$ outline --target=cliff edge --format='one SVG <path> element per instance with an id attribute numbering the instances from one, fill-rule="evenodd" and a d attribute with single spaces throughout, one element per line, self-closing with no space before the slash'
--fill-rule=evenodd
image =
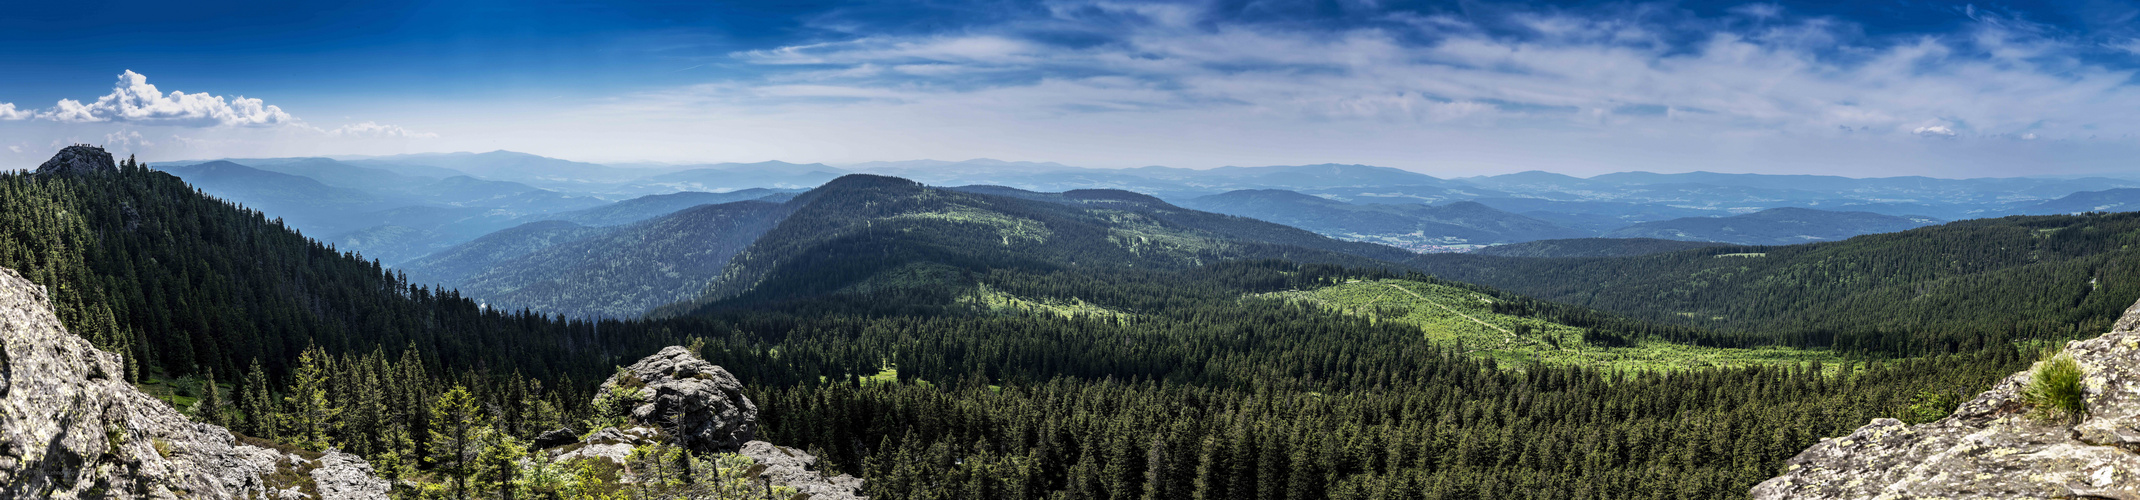
<path id="1" fill-rule="evenodd" d="M 2033 417 L 2021 394 L 2035 369 L 2011 375 L 1940 421 L 1910 426 L 1893 419 L 1878 419 L 1844 437 L 1825 439 L 1788 461 L 1785 475 L 1762 482 L 1750 491 L 1754 499 L 2078 498 L 2140 500 L 2140 304 L 2135 304 L 2116 322 L 2112 331 L 2097 338 L 2070 342 L 2062 350 L 2081 366 L 2086 417 L 2059 421 Z"/>
<path id="2" fill-rule="evenodd" d="M 385 499 L 389 487 L 363 459 L 331 450 L 325 453 L 289 452 L 244 444 L 224 427 L 193 422 L 125 381 L 120 356 L 94 348 L 88 341 L 66 331 L 53 312 L 46 291 L 9 268 L 0 270 L 0 421 L 0 498 L 241 498 Z"/>

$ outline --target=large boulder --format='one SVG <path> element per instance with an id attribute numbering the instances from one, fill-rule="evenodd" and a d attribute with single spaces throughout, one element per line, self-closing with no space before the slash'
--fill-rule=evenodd
<path id="1" fill-rule="evenodd" d="M 675 443 L 699 453 L 736 453 L 754 459 L 760 466 L 756 479 L 766 485 L 791 487 L 815 500 L 861 500 L 862 480 L 848 475 L 827 475 L 819 469 L 817 458 L 805 452 L 756 440 L 758 408 L 744 396 L 742 383 L 724 369 L 696 357 L 687 348 L 673 346 L 632 364 L 602 384 L 601 395 L 615 388 L 635 389 L 644 403 L 632 409 L 631 427 L 599 429 L 573 445 L 554 448 L 552 461 L 569 462 L 587 459 L 604 459 L 623 465 L 635 447 Z"/>
<path id="2" fill-rule="evenodd" d="M 633 424 L 659 429 L 674 436 L 678 444 L 694 451 L 704 453 L 736 451 L 756 437 L 758 409 L 745 395 L 742 383 L 723 368 L 699 358 L 683 347 L 670 346 L 631 365 L 601 384 L 601 393 L 608 393 L 613 387 L 636 388 L 643 403 L 631 411 Z"/>
<path id="3" fill-rule="evenodd" d="M 1755 499 L 2096 498 L 2140 500 L 2140 303 L 2127 310 L 2109 333 L 2093 339 L 2069 342 L 2063 350 L 2082 366 L 2087 416 L 2079 421 L 2054 421 L 2032 416 L 2020 395 L 2034 369 L 2012 375 L 1939 421 L 1912 426 L 1893 419 L 1878 419 L 1844 437 L 1826 439 L 1788 461 L 1786 474 L 1759 484 L 1751 491 Z"/>
<path id="4" fill-rule="evenodd" d="M 0 381 L 0 471 L 0 498 L 251 498 L 385 499 L 388 487 L 361 458 L 335 453 L 286 452 L 246 444 L 222 427 L 194 422 L 125 381 L 123 360 L 66 331 L 54 314 L 45 290 L 9 269 L 0 269 Z"/>
<path id="5" fill-rule="evenodd" d="M 88 145 L 75 145 L 64 148 L 53 157 L 39 166 L 35 172 L 40 175 L 89 175 L 118 171 L 113 156 L 100 147 Z"/>

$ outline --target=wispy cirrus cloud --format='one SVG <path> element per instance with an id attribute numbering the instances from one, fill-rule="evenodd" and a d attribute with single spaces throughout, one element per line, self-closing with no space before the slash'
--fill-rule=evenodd
<path id="1" fill-rule="evenodd" d="M 439 135 L 435 133 L 413 131 L 399 126 L 379 124 L 371 121 L 366 121 L 338 127 L 325 132 L 329 135 L 340 137 L 371 138 L 435 138 Z"/>
<path id="2" fill-rule="evenodd" d="M 1208 4 L 1127 5 L 1108 2 L 1055 2 L 1028 15 L 952 32 L 878 35 L 734 53 L 732 57 L 771 70 L 763 81 L 710 86 L 735 103 L 764 105 L 833 104 L 860 101 L 921 107 L 987 104 L 1032 115 L 1229 109 L 1277 120 L 1360 120 L 1440 126 L 1527 129 L 1644 129 L 1821 135 L 1877 133 L 1909 138 L 1935 126 L 1943 137 L 2010 137 L 2024 132 L 2052 138 L 2094 137 L 2107 131 L 2140 132 L 2140 118 L 2118 111 L 2140 105 L 2131 70 L 2093 57 L 2111 49 L 2042 25 L 1967 8 L 1959 32 L 1870 37 L 1848 20 L 1799 16 L 1775 4 L 1751 4 L 1717 17 L 1696 17 L 1659 5 L 1581 12 L 1546 9 L 1509 11 L 1479 19 L 1391 11 L 1358 13 L 1342 23 L 1288 23 L 1247 20 Z"/>

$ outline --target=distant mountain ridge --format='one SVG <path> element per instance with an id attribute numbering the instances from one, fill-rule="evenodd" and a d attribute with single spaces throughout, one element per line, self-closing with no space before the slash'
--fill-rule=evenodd
<path id="1" fill-rule="evenodd" d="M 1437 206 L 1418 204 L 1378 204 L 1356 205 L 1286 190 L 1241 190 L 1182 201 L 1184 207 L 1275 222 L 1342 239 L 1380 243 L 1404 247 L 1443 245 L 1510 243 L 1543 239 L 1583 237 L 1590 233 L 1495 209 L 1475 202 L 1463 201 Z"/>
<path id="2" fill-rule="evenodd" d="M 1753 213 L 1728 217 L 1692 217 L 1637 224 L 1606 233 L 1607 238 L 1651 238 L 1690 241 L 1709 241 L 1748 245 L 1780 245 L 1839 240 L 1865 234 L 1895 232 L 1945 222 L 1927 217 L 1900 217 L 1864 212 L 1837 212 L 1800 208 L 1776 208 Z"/>
<path id="3" fill-rule="evenodd" d="M 1722 243 L 1642 238 L 1581 238 L 1572 239 L 1540 240 L 1515 244 L 1491 246 L 1471 252 L 1471 254 L 1504 257 L 1570 258 L 1597 257 L 1629 257 L 1729 245 Z"/>

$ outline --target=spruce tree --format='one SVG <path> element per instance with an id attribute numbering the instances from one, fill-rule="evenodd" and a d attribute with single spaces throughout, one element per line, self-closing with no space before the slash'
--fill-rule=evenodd
<path id="1" fill-rule="evenodd" d="M 432 465 L 452 483 L 455 498 L 468 498 L 468 480 L 474 469 L 474 460 L 483 449 L 482 434 L 489 427 L 474 399 L 465 387 L 457 385 L 438 397 L 430 408 L 429 446 Z"/>

